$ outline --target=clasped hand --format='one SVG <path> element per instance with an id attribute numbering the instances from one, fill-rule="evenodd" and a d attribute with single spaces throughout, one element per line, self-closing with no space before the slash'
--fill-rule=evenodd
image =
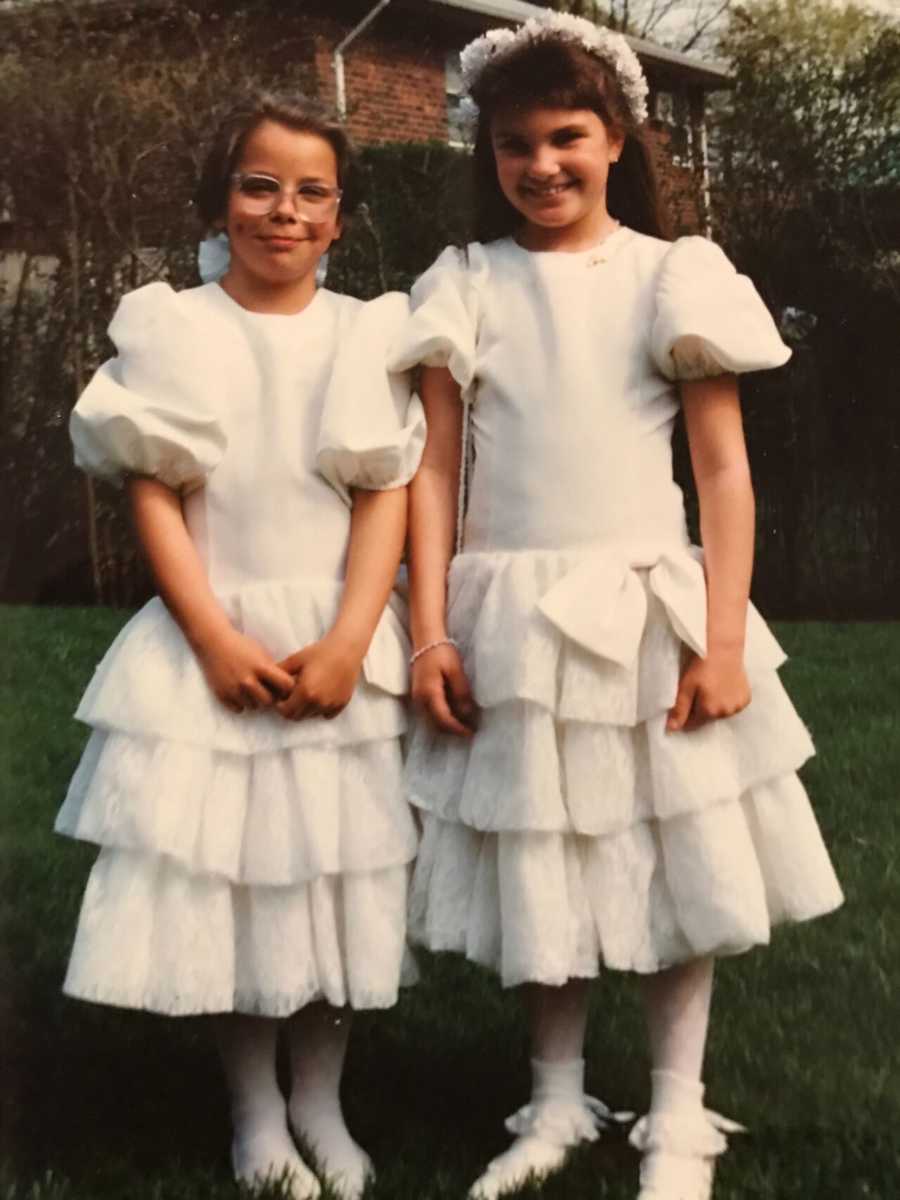
<path id="1" fill-rule="evenodd" d="M 221 702 L 232 712 L 273 708 L 287 719 L 296 720 L 314 716 L 333 718 L 349 703 L 361 671 L 363 656 L 329 634 L 278 663 L 255 639 L 230 627 L 196 651 L 210 688 Z"/>
<path id="2" fill-rule="evenodd" d="M 362 655 L 331 634 L 326 634 L 322 639 L 303 648 L 282 661 L 278 666 L 291 674 L 293 686 L 288 696 L 274 705 L 276 709 L 285 719 L 296 720 L 318 716 L 331 720 L 344 709 L 351 699 L 362 668 Z"/>

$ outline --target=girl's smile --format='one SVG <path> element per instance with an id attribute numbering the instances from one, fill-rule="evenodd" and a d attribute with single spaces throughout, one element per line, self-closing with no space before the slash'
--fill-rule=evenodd
<path id="1" fill-rule="evenodd" d="M 599 116 L 591 110 L 554 109 L 539 107 L 525 111 L 514 109 L 500 110 L 492 124 L 492 141 L 500 187 L 507 199 L 526 218 L 519 239 L 526 248 L 578 250 L 591 247 L 608 231 L 611 221 L 606 206 L 606 187 L 609 167 L 619 159 L 623 139 L 609 130 Z"/>

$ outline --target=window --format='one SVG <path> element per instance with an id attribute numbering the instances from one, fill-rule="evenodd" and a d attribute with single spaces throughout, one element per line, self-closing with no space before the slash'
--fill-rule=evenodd
<path id="1" fill-rule="evenodd" d="M 693 145 L 690 109 L 687 94 L 682 91 L 672 91 L 652 90 L 650 98 L 650 117 L 666 130 L 669 136 L 669 147 L 672 158 L 676 165 L 689 168 L 693 166 Z"/>

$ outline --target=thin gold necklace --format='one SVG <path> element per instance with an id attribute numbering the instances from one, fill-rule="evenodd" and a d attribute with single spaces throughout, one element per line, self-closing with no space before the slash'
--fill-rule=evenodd
<path id="1" fill-rule="evenodd" d="M 608 255 L 603 252 L 603 248 L 610 238 L 622 228 L 621 223 L 618 219 L 614 219 L 614 226 L 603 236 L 586 262 L 586 267 L 594 267 L 608 262 Z"/>

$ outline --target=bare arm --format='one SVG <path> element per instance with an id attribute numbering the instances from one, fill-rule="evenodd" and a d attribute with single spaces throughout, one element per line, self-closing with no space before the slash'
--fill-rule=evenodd
<path id="1" fill-rule="evenodd" d="M 336 716 L 348 703 L 358 680 L 363 660 L 394 585 L 405 541 L 408 494 L 404 487 L 383 491 L 354 490 L 347 569 L 340 607 L 334 625 L 322 639 L 285 659 L 279 666 L 297 677 L 291 696 L 277 706 L 284 717 L 298 720 L 310 715 Z"/>
<path id="2" fill-rule="evenodd" d="M 421 390 L 427 425 L 427 437 L 419 470 L 410 485 L 410 619 L 413 645 L 419 647 L 447 636 L 445 619 L 447 570 L 454 551 L 461 456 L 462 412 L 459 387 L 445 368 L 423 368 Z"/>
<path id="3" fill-rule="evenodd" d="M 132 477 L 127 484 L 133 516 L 141 545 L 150 563 L 161 596 L 200 662 L 210 687 L 221 701 L 233 711 L 240 712 L 246 707 L 267 707 L 273 703 L 273 690 L 284 695 L 294 682 L 256 642 L 234 629 L 212 591 L 202 562 L 186 528 L 178 494 L 155 479 Z"/>
<path id="4" fill-rule="evenodd" d="M 420 390 L 427 421 L 427 439 L 419 469 L 410 486 L 410 615 L 413 646 L 419 649 L 446 638 L 446 588 L 448 567 L 454 552 L 461 457 L 462 411 L 459 388 L 446 368 L 423 368 Z M 477 713 L 458 653 L 451 645 L 441 645 L 423 655 L 414 665 L 412 675 L 412 697 L 427 712 L 440 729 L 462 736 L 471 736 Z"/>
<path id="5" fill-rule="evenodd" d="M 706 658 L 691 661 L 684 672 L 668 726 L 671 730 L 692 728 L 709 720 L 732 715 L 747 706 L 751 697 L 743 664 L 746 618 L 753 561 L 755 505 L 743 431 L 736 378 L 728 374 L 709 379 L 682 383 L 681 391 L 692 464 L 700 505 L 701 538 L 705 553 L 708 601 Z"/>

